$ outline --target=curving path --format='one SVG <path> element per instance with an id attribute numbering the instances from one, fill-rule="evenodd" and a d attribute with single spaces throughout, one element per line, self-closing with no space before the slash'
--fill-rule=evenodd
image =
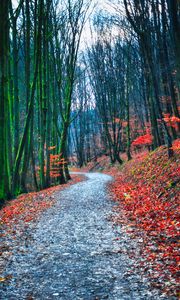
<path id="1" fill-rule="evenodd" d="M 103 299 L 118 300 L 135 300 L 141 299 L 150 300 L 167 299 L 164 297 L 159 297 L 158 291 L 150 289 L 147 281 L 138 275 L 133 273 L 133 260 L 129 259 L 127 255 L 118 250 L 136 247 L 123 232 L 120 235 L 120 240 L 116 239 L 117 235 L 108 219 L 112 210 L 113 204 L 108 197 L 106 190 L 106 185 L 112 178 L 102 174 L 91 173 L 86 175 L 88 180 L 77 184 L 55 195 L 58 199 L 57 203 L 43 214 L 32 233 L 31 238 L 22 243 L 20 247 L 14 247 L 12 258 L 8 264 L 6 272 L 12 275 L 10 282 L 2 285 L 0 292 L 0 299 L 7 300 L 29 300 L 33 299 L 40 300 L 50 299 L 75 300 L 99 300 Z"/>

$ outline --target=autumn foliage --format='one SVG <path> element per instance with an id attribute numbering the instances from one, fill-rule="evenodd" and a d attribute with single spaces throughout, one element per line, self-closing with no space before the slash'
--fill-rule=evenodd
<path id="1" fill-rule="evenodd" d="M 50 173 L 51 183 L 54 183 L 56 179 L 57 179 L 61 176 L 60 173 L 60 167 L 65 165 L 66 162 L 64 158 L 62 158 L 62 153 L 55 153 L 57 148 L 54 144 L 54 146 L 50 146 L 48 149 L 50 158 L 50 166 L 49 164 L 50 169 Z M 38 178 L 39 178 L 40 172 L 40 166 L 36 167 L 37 173 Z M 44 169 L 44 174 L 45 176 L 47 171 L 47 167 L 45 164 Z"/>
<path id="2" fill-rule="evenodd" d="M 113 220 L 119 224 L 126 224 L 129 232 L 129 227 L 132 236 L 139 236 L 143 237 L 143 243 L 142 256 L 144 259 L 142 265 L 152 278 L 154 285 L 160 286 L 163 290 L 171 295 L 178 295 L 180 256 L 178 250 L 180 222 L 179 216 L 180 206 L 179 199 L 180 177 L 180 168 L 178 164 L 180 158 L 179 139 L 172 145 L 175 152 L 174 158 L 168 160 L 166 147 L 162 146 L 158 150 L 135 159 L 125 164 L 122 170 L 115 174 L 115 180 L 110 187 L 111 194 L 118 203 L 118 207 L 116 209 L 118 213 Z"/>
<path id="3" fill-rule="evenodd" d="M 23 222 L 25 224 L 37 219 L 41 214 L 45 210 L 49 208 L 54 204 L 55 200 L 54 192 L 58 191 L 58 192 L 71 185 L 83 180 L 83 177 L 78 175 L 72 175 L 73 180 L 64 185 L 58 185 L 38 192 L 34 192 L 20 195 L 18 198 L 13 200 L 3 207 L 0 211 L 0 224 L 1 228 L 5 228 L 4 233 L 2 234 L 7 234 L 15 231 L 15 227 L 19 222 Z"/>
<path id="4" fill-rule="evenodd" d="M 164 120 L 169 127 L 172 127 L 176 129 L 177 131 L 178 129 L 178 123 L 180 123 L 180 118 L 179 118 L 175 116 L 170 116 L 170 114 L 164 114 Z"/>
<path id="5" fill-rule="evenodd" d="M 61 154 L 50 154 L 50 177 L 52 178 L 56 178 L 60 177 L 60 165 L 64 165 L 65 163 L 64 157 L 63 159 L 61 156 Z"/>
<path id="6" fill-rule="evenodd" d="M 132 142 L 132 146 L 136 146 L 145 145 L 145 146 L 152 145 L 153 139 L 152 135 L 149 133 L 146 134 L 138 137 Z"/>

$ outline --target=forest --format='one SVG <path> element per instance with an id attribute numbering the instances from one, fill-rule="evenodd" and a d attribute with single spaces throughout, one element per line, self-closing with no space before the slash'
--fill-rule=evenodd
<path id="1" fill-rule="evenodd" d="M 128 161 L 132 156 L 132 151 L 138 151 L 143 145 L 151 151 L 166 143 L 169 157 L 173 156 L 172 142 L 179 137 L 180 122 L 179 101 L 180 57 L 180 31 L 179 2 L 167 0 L 109 1 L 109 9 L 97 9 L 97 3 L 86 1 L 21 0 L 14 6 L 15 2 L 10 0 L 2 0 L 0 12 L 0 83 L 0 165 L 1 169 L 0 184 L 0 200 L 8 199 L 27 191 L 43 189 L 55 184 L 63 183 L 70 179 L 68 166 L 75 163 L 80 167 L 103 154 L 108 156 L 112 164 L 116 162 L 122 163 L 121 153 L 126 152 Z M 86 34 L 86 39 L 82 47 L 82 38 Z M 87 22 L 91 23 L 87 31 Z M 175 147 L 179 147 L 178 141 Z"/>
<path id="2" fill-rule="evenodd" d="M 0 0 L 0 240 L 0 299 L 42 299 L 95 300 L 108 299 L 112 300 L 135 299 L 174 300 L 179 299 L 179 202 L 180 170 L 179 166 L 180 148 L 180 0 Z"/>

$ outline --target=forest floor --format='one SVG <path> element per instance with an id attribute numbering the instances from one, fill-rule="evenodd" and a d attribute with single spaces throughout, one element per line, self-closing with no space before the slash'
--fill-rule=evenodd
<path id="1" fill-rule="evenodd" d="M 144 152 L 136 155 L 132 161 L 126 163 L 122 166 L 112 166 L 107 163 L 107 157 L 101 158 L 95 164 L 91 163 L 84 171 L 91 169 L 100 170 L 110 175 L 91 173 L 85 174 L 87 181 L 79 175 L 73 175 L 74 180 L 64 188 L 65 186 L 54 187 L 40 192 L 23 195 L 12 201 L 0 211 L 2 234 L 1 232 L 0 261 L 1 272 L 0 279 L 0 300 L 30 299 L 95 300 L 108 299 L 112 300 L 137 299 L 157 300 L 162 299 L 178 299 L 178 270 L 179 265 L 178 246 L 179 221 L 178 217 L 179 203 L 179 182 L 180 174 L 179 161 L 180 155 L 179 150 L 175 151 L 175 157 L 168 161 L 166 147 L 161 147 L 156 151 L 149 154 Z"/>
<path id="2" fill-rule="evenodd" d="M 71 186 L 72 185 L 85 180 L 85 176 L 75 174 L 71 176 L 72 180 L 67 183 L 67 184 L 54 186 L 50 188 L 36 192 L 31 192 L 24 194 L 22 194 L 15 199 L 6 202 L 3 207 L 0 211 L 0 284 L 5 282 L 11 277 L 7 276 L 3 277 L 2 275 L 6 267 L 8 261 L 12 254 L 12 245 L 14 241 L 18 240 L 18 243 L 21 243 L 21 238 L 29 239 L 27 232 L 29 232 L 29 228 L 31 228 L 36 224 L 43 213 L 45 211 L 54 205 L 56 201 L 56 193 L 57 193 Z M 1 294 L 0 297 L 1 300 Z"/>
<path id="3" fill-rule="evenodd" d="M 177 299 L 174 297 L 169 298 L 157 289 L 151 287 L 149 280 L 133 267 L 137 264 L 137 258 L 129 255 L 135 251 L 139 252 L 143 241 L 141 236 L 133 239 L 118 225 L 111 222 L 112 218 L 116 213 L 112 211 L 117 205 L 111 200 L 107 191 L 107 184 L 111 182 L 113 178 L 108 175 L 96 173 L 86 173 L 87 180 L 78 183 L 62 191 L 57 191 L 54 195 L 54 204 L 43 212 L 40 218 L 34 222 L 29 221 L 25 231 L 19 237 L 16 231 L 16 236 L 8 234 L 4 236 L 6 265 L 1 278 L 1 288 L 0 299 L 7 300 L 53 299 L 68 300 L 99 300 L 103 299 L 118 300 L 142 300 Z"/>
<path id="4" fill-rule="evenodd" d="M 114 177 L 114 181 L 109 186 L 109 190 L 112 198 L 118 204 L 115 208 L 116 215 L 111 219 L 118 225 L 133 239 L 141 236 L 143 241 L 140 252 L 141 260 L 139 264 L 139 251 L 132 251 L 129 255 L 137 258 L 135 266 L 142 274 L 146 274 L 154 287 L 158 287 L 170 297 L 173 296 L 180 298 L 180 257 L 179 249 L 180 237 L 180 158 L 179 139 L 173 144 L 174 154 L 174 158 L 168 159 L 167 153 L 167 148 L 163 146 L 152 152 L 144 151 L 133 155 L 133 159 L 125 163 L 120 167 L 117 163 L 114 167 L 110 164 L 105 156 L 100 158 L 95 162 L 89 163 L 83 171 L 90 171 L 99 170 Z M 123 156 L 124 161 L 127 158 Z"/>

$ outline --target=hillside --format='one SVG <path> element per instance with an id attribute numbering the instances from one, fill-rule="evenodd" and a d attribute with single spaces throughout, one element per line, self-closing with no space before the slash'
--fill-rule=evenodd
<path id="1" fill-rule="evenodd" d="M 160 287 L 166 293 L 170 295 L 177 295 L 178 291 L 179 278 L 179 254 L 178 250 L 179 242 L 179 234 L 180 224 L 179 220 L 180 204 L 180 167 L 179 163 L 180 159 L 180 153 L 177 140 L 173 147 L 175 152 L 174 158 L 168 159 L 167 155 L 167 148 L 163 146 L 150 153 L 144 152 L 134 155 L 134 159 L 125 163 L 121 166 L 116 165 L 113 167 L 109 164 L 106 157 L 99 158 L 97 162 L 88 164 L 87 169 L 95 171 L 99 170 L 114 176 L 114 181 L 109 187 L 110 193 L 112 197 L 117 203 L 115 210 L 116 214 L 113 218 L 114 223 L 121 226 L 124 230 L 134 238 L 138 238 L 142 239 L 142 243 L 141 256 L 138 261 L 137 266 L 141 271 L 146 271 L 147 275 L 151 277 L 153 286 Z M 134 251 L 133 256 L 138 255 Z"/>

